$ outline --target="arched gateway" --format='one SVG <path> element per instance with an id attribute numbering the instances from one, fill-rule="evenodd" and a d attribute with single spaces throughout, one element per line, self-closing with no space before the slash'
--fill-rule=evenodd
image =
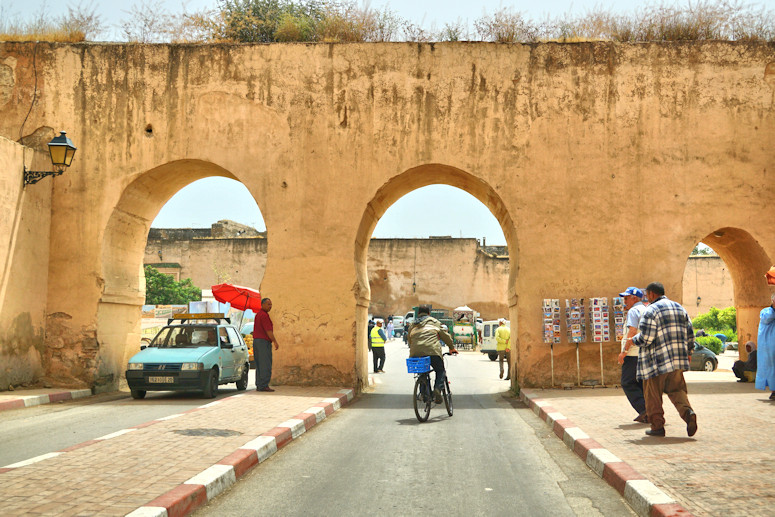
<path id="1" fill-rule="evenodd" d="M 0 223 L 8 238 L 0 244 L 4 264 L 0 294 L 0 358 L 8 367 L 0 373 L 0 388 L 47 374 L 106 388 L 115 385 L 139 320 L 142 250 L 149 221 L 166 199 L 183 186 L 204 176 L 221 175 L 240 180 L 254 196 L 272 236 L 261 291 L 272 298 L 281 347 L 275 357 L 275 378 L 286 383 L 361 385 L 365 379 L 364 307 L 369 298 L 364 256 L 366 242 L 383 211 L 404 193 L 430 183 L 446 183 L 466 190 L 488 206 L 502 226 L 510 248 L 509 312 L 516 331 L 519 385 L 549 385 L 549 345 L 544 344 L 542 299 L 611 297 L 627 286 L 662 280 L 671 298 L 679 299 L 686 254 L 698 241 L 719 233 L 721 241 L 709 244 L 743 262 L 735 282 L 745 315 L 739 327 L 752 329 L 754 310 L 768 302 L 761 269 L 775 260 L 775 235 L 771 230 L 775 194 L 773 142 L 775 134 L 775 48 L 759 43 L 704 42 L 653 44 L 592 43 L 511 45 L 481 43 L 389 44 L 154 45 L 1 43 L 0 53 L 0 135 L 39 149 L 55 131 L 66 130 L 79 149 L 73 166 L 64 175 L 22 188 L 22 168 L 45 168 L 45 160 L 6 140 L 0 141 L 0 166 L 5 168 Z M 555 381 L 575 382 L 575 346 L 568 343 L 564 336 L 554 348 Z M 598 344 L 580 345 L 581 379 L 600 377 Z M 616 343 L 604 343 L 603 358 L 606 379 L 617 378 Z"/>

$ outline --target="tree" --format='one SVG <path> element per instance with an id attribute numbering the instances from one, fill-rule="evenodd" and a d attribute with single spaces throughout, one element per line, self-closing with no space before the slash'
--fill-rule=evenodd
<path id="1" fill-rule="evenodd" d="M 190 278 L 188 278 L 180 282 L 175 281 L 171 276 L 161 273 L 155 268 L 151 266 L 145 266 L 146 290 L 146 304 L 153 305 L 186 304 L 191 301 L 201 301 L 201 289 L 194 286 Z"/>
<path id="2" fill-rule="evenodd" d="M 712 306 L 707 313 L 700 314 L 693 319 L 692 323 L 695 330 L 704 329 L 708 334 L 721 333 L 727 335 L 732 340 L 736 340 L 736 307 L 730 307 L 720 310 Z"/>

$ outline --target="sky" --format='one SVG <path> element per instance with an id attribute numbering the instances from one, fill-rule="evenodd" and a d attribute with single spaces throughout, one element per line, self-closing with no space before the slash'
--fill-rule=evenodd
<path id="1" fill-rule="evenodd" d="M 432 235 L 447 235 L 458 237 L 486 238 L 488 245 L 504 245 L 505 241 L 501 228 L 488 209 L 472 196 L 453 187 L 434 185 L 410 193 L 396 202 L 379 221 L 373 236 L 380 238 L 420 238 Z M 593 8 L 603 8 L 618 12 L 633 12 L 645 2 L 632 0 L 543 0 L 539 2 L 532 0 L 505 1 L 500 0 L 373 0 L 366 4 L 379 10 L 386 6 L 401 17 L 427 29 L 440 29 L 447 23 L 464 22 L 472 31 L 474 21 L 482 16 L 507 7 L 522 12 L 524 16 L 535 20 L 567 14 L 580 15 Z M 152 227 L 208 227 L 217 220 L 228 219 L 253 226 L 262 232 L 266 229 L 259 209 L 245 187 L 239 182 L 223 178 L 207 178 L 193 183 L 181 190 L 162 209 L 153 223 Z M 119 23 L 134 5 L 143 5 L 143 0 L 62 1 L 40 0 L 0 0 L 0 12 L 11 19 L 27 20 L 46 7 L 53 16 L 65 14 L 68 6 L 96 6 L 96 10 L 112 28 L 106 39 L 117 39 Z M 191 12 L 217 6 L 217 0 L 145 0 L 144 5 L 159 5 L 170 13 Z M 211 206 L 219 208 L 191 213 L 189 206 Z M 751 3 L 770 8 L 775 7 L 775 0 L 765 0 Z M 666 5 L 686 5 L 686 0 L 677 2 L 665 0 Z"/>

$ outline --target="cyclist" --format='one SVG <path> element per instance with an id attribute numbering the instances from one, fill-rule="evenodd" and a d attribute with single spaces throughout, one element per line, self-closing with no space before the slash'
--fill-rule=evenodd
<path id="1" fill-rule="evenodd" d="M 433 393 L 434 399 L 437 404 L 443 401 L 441 393 L 445 378 L 445 369 L 442 357 L 442 342 L 448 345 L 450 353 L 457 354 L 452 337 L 442 329 L 442 325 L 437 319 L 430 316 L 430 305 L 421 305 L 418 309 L 418 316 L 415 322 L 409 327 L 408 338 L 410 349 L 410 357 L 420 357 L 429 356 L 431 365 L 436 374 Z"/>

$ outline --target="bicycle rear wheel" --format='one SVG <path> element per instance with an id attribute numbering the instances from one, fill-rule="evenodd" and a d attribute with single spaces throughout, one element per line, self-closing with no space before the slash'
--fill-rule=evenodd
<path id="1" fill-rule="evenodd" d="M 450 417 L 453 415 L 453 410 L 452 395 L 450 390 L 449 381 L 445 378 L 445 390 L 443 396 L 447 412 Z"/>
<path id="2" fill-rule="evenodd" d="M 423 422 L 427 421 L 430 413 L 432 398 L 430 391 L 430 376 L 426 373 L 418 376 L 414 388 L 413 407 L 418 421 Z"/>

